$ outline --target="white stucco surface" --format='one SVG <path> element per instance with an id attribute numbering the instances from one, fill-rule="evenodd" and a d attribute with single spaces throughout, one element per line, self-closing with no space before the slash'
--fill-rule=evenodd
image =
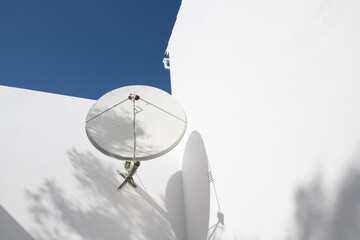
<path id="1" fill-rule="evenodd" d="M 167 51 L 170 57 L 172 92 L 188 113 L 188 134 L 197 129 L 202 137 L 211 164 L 226 227 L 225 233 L 221 229 L 214 234 L 214 239 L 306 240 L 310 239 L 339 240 L 360 238 L 360 216 L 357 210 L 360 206 L 360 151 L 360 67 L 360 2 L 355 0 L 257 1 L 226 0 L 222 1 L 183 0 Z M 210 227 L 216 222 L 217 202 L 211 193 Z M 181 146 L 185 150 L 185 141 Z"/>
<path id="2" fill-rule="evenodd" d="M 117 169 L 123 170 L 123 162 L 106 157 L 92 146 L 86 136 L 85 129 L 85 117 L 94 101 L 72 97 L 8 87 L 0 86 L 0 167 L 1 171 L 0 182 L 0 239 L 11 236 L 11 239 L 87 239 L 186 239 L 181 174 L 181 158 L 177 148 L 160 158 L 143 163 L 137 172 L 145 186 L 144 190 L 138 178 L 134 179 L 141 187 L 135 190 L 127 186 L 120 192 L 116 190 L 123 179 L 116 173 Z"/>

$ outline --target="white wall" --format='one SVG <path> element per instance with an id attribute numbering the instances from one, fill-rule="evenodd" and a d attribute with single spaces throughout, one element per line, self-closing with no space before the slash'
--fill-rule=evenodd
<path id="1" fill-rule="evenodd" d="M 107 157 L 95 149 L 86 137 L 85 128 L 85 116 L 95 101 L 15 88 L 0 86 L 0 224 L 0 239 L 87 239 L 185 239 L 186 235 L 183 204 L 180 154 L 177 148 L 156 160 L 143 162 L 138 173 L 149 195 L 141 188 L 134 190 L 128 186 L 121 192 L 115 190 L 123 180 L 115 171 L 123 168 L 122 162 Z M 139 179 L 134 179 L 140 184 Z"/>
<path id="2" fill-rule="evenodd" d="M 289 239 L 317 239 L 336 240 L 360 238 L 360 214 L 354 210 L 360 208 L 360 153 L 359 149 L 360 143 L 360 2 L 354 0 L 258 1 L 228 0 L 219 1 L 211 0 L 183 0 L 167 50 L 170 54 L 172 93 L 186 109 L 189 125 L 186 138 L 193 130 L 197 130 L 203 138 L 207 154 L 211 164 L 222 211 L 225 217 L 226 232 L 220 230 L 215 233 L 214 239 L 262 239 L 266 240 Z M 216 222 L 216 201 L 212 192 L 209 227 Z M 186 202 L 188 208 L 194 204 Z M 184 150 L 186 141 L 181 144 Z"/>

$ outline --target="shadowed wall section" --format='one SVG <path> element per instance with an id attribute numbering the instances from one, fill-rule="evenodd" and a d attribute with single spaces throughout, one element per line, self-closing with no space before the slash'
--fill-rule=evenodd
<path id="1" fill-rule="evenodd" d="M 6 239 L 12 240 L 10 239 L 29 240 L 34 240 L 30 234 L 26 232 L 20 224 L 14 219 L 12 217 L 0 204 L 0 233 L 1 239 L 8 240 Z"/>
<path id="2" fill-rule="evenodd" d="M 190 240 L 206 240 L 209 222 L 210 200 L 210 190 L 207 173 L 208 171 L 208 161 L 204 144 L 200 134 L 196 131 L 192 132 L 187 141 L 184 153 L 182 169 L 183 184 L 186 221 L 187 239 Z"/>

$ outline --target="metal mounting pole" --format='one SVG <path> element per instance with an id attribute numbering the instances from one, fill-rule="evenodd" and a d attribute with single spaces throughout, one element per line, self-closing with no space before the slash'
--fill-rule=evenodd
<path id="1" fill-rule="evenodd" d="M 128 171 L 128 172 L 125 176 L 125 174 L 118 171 L 119 174 L 125 179 L 122 184 L 118 187 L 118 191 L 119 190 L 124 187 L 127 183 L 130 183 L 133 187 L 137 187 L 137 186 L 133 179 L 133 175 L 135 174 L 137 170 L 140 165 L 140 161 L 136 161 L 136 123 L 135 123 L 137 111 L 136 110 L 135 101 L 139 100 L 140 98 L 138 95 L 134 94 L 130 94 L 128 98 L 132 101 L 133 109 L 133 139 L 134 143 L 133 150 L 133 157 L 132 161 L 133 161 L 132 167 L 130 170 L 131 162 L 127 161 L 126 160 L 125 167 Z"/>

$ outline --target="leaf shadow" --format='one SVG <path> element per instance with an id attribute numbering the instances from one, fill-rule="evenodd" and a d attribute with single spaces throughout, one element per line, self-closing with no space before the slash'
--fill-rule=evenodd
<path id="1" fill-rule="evenodd" d="M 175 235 L 168 221 L 153 208 L 142 199 L 122 191 L 117 191 L 116 189 L 119 183 L 114 176 L 115 169 L 113 164 L 109 164 L 97 158 L 89 152 L 83 153 L 79 152 L 75 149 L 71 149 L 68 153 L 70 161 L 73 167 L 73 174 L 77 192 L 74 193 L 66 189 L 53 179 L 45 179 L 42 185 L 35 191 L 26 190 L 26 194 L 29 204 L 29 210 L 36 224 L 36 228 L 33 235 L 38 239 L 50 240 L 53 239 L 86 239 L 90 240 L 101 239 L 109 240 L 116 239 L 174 239 Z"/>
<path id="2" fill-rule="evenodd" d="M 295 195 L 296 209 L 295 217 L 296 223 L 296 235 L 289 239 L 310 240 L 358 240 L 360 235 L 360 170 L 359 166 L 360 158 L 358 155 L 347 169 L 343 175 L 344 176 L 339 185 L 334 198 L 329 198 L 327 196 L 321 176 L 317 177 L 314 181 L 307 185 L 301 187 L 297 190 Z"/>

